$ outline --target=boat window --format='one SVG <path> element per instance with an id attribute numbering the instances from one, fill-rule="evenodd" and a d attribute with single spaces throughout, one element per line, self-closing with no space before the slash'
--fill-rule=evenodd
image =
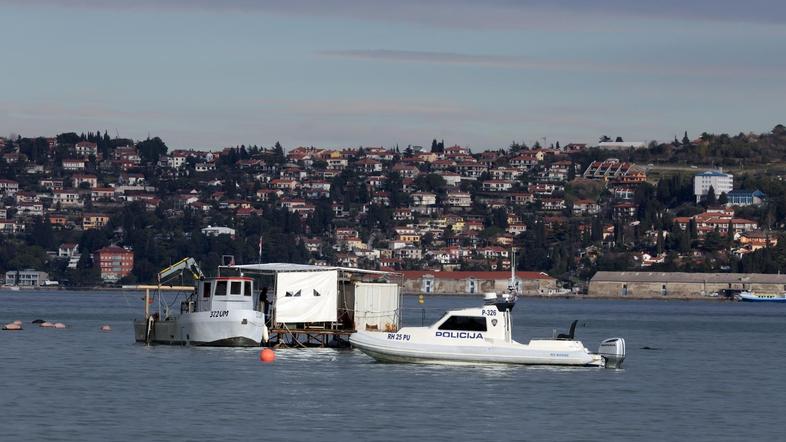
<path id="1" fill-rule="evenodd" d="M 227 281 L 217 281 L 216 284 L 215 295 L 218 296 L 223 296 L 227 294 Z"/>
<path id="2" fill-rule="evenodd" d="M 244 284 L 244 292 L 243 292 L 245 296 L 251 296 L 252 294 L 252 286 L 251 281 L 245 281 Z"/>
<path id="3" fill-rule="evenodd" d="M 230 288 L 230 295 L 240 295 L 242 294 L 241 290 L 242 286 L 242 281 L 231 281 Z"/>
<path id="4" fill-rule="evenodd" d="M 205 282 L 203 285 L 203 297 L 205 298 L 209 298 L 211 293 L 211 283 L 209 282 Z"/>
<path id="5" fill-rule="evenodd" d="M 484 317 L 462 316 L 452 316 L 439 326 L 439 330 L 475 331 L 487 331 L 486 319 Z"/>

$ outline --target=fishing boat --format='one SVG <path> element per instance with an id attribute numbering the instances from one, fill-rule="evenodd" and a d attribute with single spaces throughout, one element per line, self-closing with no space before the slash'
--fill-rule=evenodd
<path id="1" fill-rule="evenodd" d="M 786 302 L 786 294 L 783 293 L 779 294 L 758 294 L 748 291 L 743 291 L 736 295 L 736 299 L 741 302 Z"/>
<path id="2" fill-rule="evenodd" d="M 159 285 L 138 287 L 145 289 L 145 317 L 134 321 L 135 341 L 153 344 L 243 347 L 257 347 L 267 341 L 268 335 L 262 299 L 257 300 L 254 291 L 254 279 L 242 276 L 222 276 L 206 278 L 192 257 L 187 258 L 159 272 Z M 160 292 L 168 288 L 162 282 L 168 278 L 184 271 L 190 271 L 195 282 L 190 294 L 180 305 L 180 312 L 176 315 L 171 313 L 165 301 L 162 305 Z M 151 314 L 149 307 L 153 300 L 150 296 L 150 290 L 158 291 L 159 299 L 159 311 Z"/>
<path id="3" fill-rule="evenodd" d="M 577 321 L 573 322 L 568 333 L 549 338 L 530 340 L 526 345 L 512 340 L 511 313 L 516 301 L 515 273 L 512 272 L 510 285 L 505 293 L 485 293 L 482 307 L 451 310 L 431 326 L 421 327 L 405 327 L 395 332 L 379 332 L 359 331 L 350 336 L 351 345 L 380 362 L 469 364 L 486 363 L 574 366 L 588 366 L 612 368 L 620 368 L 625 356 L 625 341 L 621 338 L 612 338 L 602 341 L 596 353 L 592 353 L 579 341 L 573 338 Z"/>

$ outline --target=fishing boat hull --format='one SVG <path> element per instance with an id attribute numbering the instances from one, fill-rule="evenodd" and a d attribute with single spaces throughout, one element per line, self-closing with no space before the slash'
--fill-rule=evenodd
<path id="1" fill-rule="evenodd" d="M 357 332 L 350 337 L 350 344 L 369 356 L 381 362 L 443 364 L 508 364 L 574 366 L 604 366 L 604 361 L 602 355 L 590 353 L 579 341 L 561 340 L 532 340 L 528 345 L 520 344 L 514 341 L 509 343 L 480 343 L 472 345 L 462 344 L 433 344 L 388 339 L 389 333 L 371 332 Z"/>
<path id="2" fill-rule="evenodd" d="M 252 310 L 231 310 L 218 312 L 208 311 L 200 312 L 184 313 L 177 317 L 164 320 L 135 320 L 134 324 L 136 341 L 157 344 L 232 347 L 257 347 L 267 340 L 267 331 L 263 313 Z"/>

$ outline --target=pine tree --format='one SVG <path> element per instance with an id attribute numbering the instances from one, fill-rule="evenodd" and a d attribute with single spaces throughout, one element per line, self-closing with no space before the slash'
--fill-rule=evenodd
<path id="1" fill-rule="evenodd" d="M 709 186 L 708 192 L 706 196 L 706 202 L 708 206 L 716 205 L 717 201 L 717 200 L 714 188 L 713 186 Z"/>
<path id="2" fill-rule="evenodd" d="M 274 146 L 272 154 L 273 155 L 272 160 L 274 164 L 278 164 L 281 165 L 286 163 L 286 159 L 282 145 L 277 141 Z"/>

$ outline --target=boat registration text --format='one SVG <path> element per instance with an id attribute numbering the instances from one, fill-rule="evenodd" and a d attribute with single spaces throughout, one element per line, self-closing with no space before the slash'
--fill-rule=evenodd
<path id="1" fill-rule="evenodd" d="M 387 338 L 389 340 L 402 340 L 409 341 L 411 337 L 409 334 L 393 333 L 388 333 Z"/>

